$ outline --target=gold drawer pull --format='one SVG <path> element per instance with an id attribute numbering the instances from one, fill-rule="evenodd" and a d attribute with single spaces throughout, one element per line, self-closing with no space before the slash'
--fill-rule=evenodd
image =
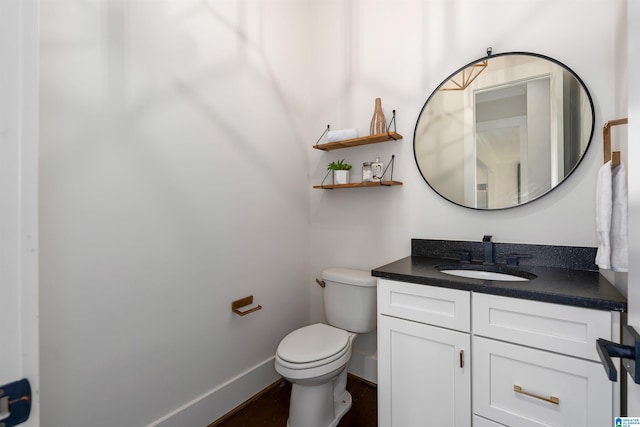
<path id="1" fill-rule="evenodd" d="M 244 311 L 241 311 L 240 308 L 253 304 L 253 295 L 232 302 L 232 312 L 240 316 L 245 316 L 258 310 L 262 309 L 262 306 L 260 305 Z"/>
<path id="2" fill-rule="evenodd" d="M 522 389 L 519 385 L 513 385 L 513 390 L 518 393 L 548 402 L 557 405 L 559 405 L 559 398 L 553 396 L 547 397 L 540 396 L 523 390 Z"/>

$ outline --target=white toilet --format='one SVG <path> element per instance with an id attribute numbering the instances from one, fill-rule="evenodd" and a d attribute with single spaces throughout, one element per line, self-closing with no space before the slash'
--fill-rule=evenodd
<path id="1" fill-rule="evenodd" d="M 351 406 L 351 395 L 346 391 L 347 367 L 351 355 L 352 345 L 359 333 L 366 333 L 376 329 L 376 290 L 377 280 L 366 271 L 337 268 L 332 268 L 322 271 L 322 278 L 325 285 L 323 293 L 324 309 L 328 324 L 317 323 L 295 330 L 282 339 L 278 347 L 275 358 L 275 370 L 292 384 L 292 389 L 287 427 L 335 427 Z"/>

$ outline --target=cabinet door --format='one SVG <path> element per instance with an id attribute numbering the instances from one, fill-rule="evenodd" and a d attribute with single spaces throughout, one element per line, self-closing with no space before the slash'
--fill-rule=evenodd
<path id="1" fill-rule="evenodd" d="M 379 316 L 378 327 L 378 346 L 379 358 L 378 389 L 379 427 L 443 426 L 466 427 L 471 426 L 470 351 L 470 338 L 469 334 L 386 316 Z"/>
<path id="2" fill-rule="evenodd" d="M 478 337 L 473 337 L 473 360 L 474 380 L 473 385 L 474 413 L 505 425 L 523 427 L 558 426 L 600 427 L 613 424 L 613 385 L 603 373 L 601 364 L 586 360 Z"/>
<path id="3" fill-rule="evenodd" d="M 473 427 L 504 427 L 504 425 L 503 424 L 499 424 L 481 417 L 474 415 L 473 418 Z"/>

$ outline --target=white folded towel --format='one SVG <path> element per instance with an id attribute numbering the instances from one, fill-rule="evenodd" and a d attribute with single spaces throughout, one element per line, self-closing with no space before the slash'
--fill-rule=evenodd
<path id="1" fill-rule="evenodd" d="M 627 210 L 628 206 L 628 199 L 625 166 L 621 164 L 612 169 L 610 160 L 602 166 L 598 173 L 596 193 L 596 226 L 598 245 L 596 256 L 596 264 L 603 269 L 610 269 L 617 272 L 628 272 Z"/>
<path id="2" fill-rule="evenodd" d="M 625 166 L 621 163 L 612 170 L 612 211 L 610 236 L 611 258 L 611 270 L 618 272 L 628 272 L 628 245 L 627 228 L 628 222 L 627 218 L 628 204 L 628 197 Z"/>
<path id="3" fill-rule="evenodd" d="M 327 142 L 335 142 L 344 140 L 357 138 L 359 135 L 358 128 L 352 128 L 350 129 L 346 129 L 331 131 L 327 131 Z"/>
<path id="4" fill-rule="evenodd" d="M 612 183 L 611 162 L 609 161 L 602 166 L 598 171 L 596 192 L 596 227 L 598 246 L 596 256 L 596 264 L 603 269 L 611 269 L 611 256 L 610 239 L 612 208 Z"/>

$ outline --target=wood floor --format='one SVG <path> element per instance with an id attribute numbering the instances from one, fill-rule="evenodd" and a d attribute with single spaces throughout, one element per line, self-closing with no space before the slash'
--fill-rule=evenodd
<path id="1" fill-rule="evenodd" d="M 291 384 L 283 380 L 266 389 L 261 393 L 255 396 L 236 410 L 207 427 L 260 427 L 264 426 L 285 427 L 287 419 L 291 389 Z M 352 396 L 352 407 L 343 417 L 337 427 L 377 427 L 377 391 L 375 385 L 370 383 L 355 376 L 348 375 L 347 389 Z"/>

